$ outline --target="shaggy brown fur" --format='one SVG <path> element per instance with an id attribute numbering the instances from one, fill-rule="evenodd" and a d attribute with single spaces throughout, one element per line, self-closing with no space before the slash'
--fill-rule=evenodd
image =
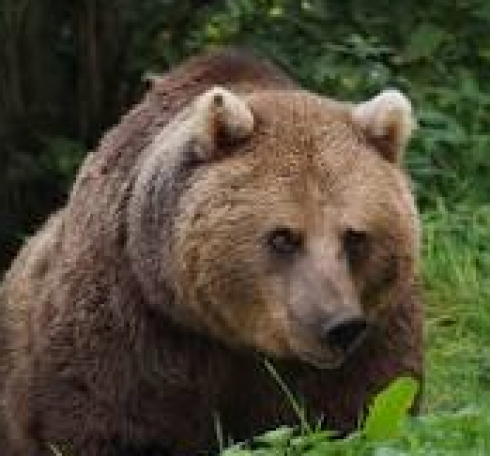
<path id="1" fill-rule="evenodd" d="M 94 456 L 160 454 L 187 455 L 215 448 L 215 419 L 218 415 L 225 433 L 239 440 L 280 424 L 297 422 L 294 414 L 277 385 L 263 367 L 263 356 L 269 357 L 290 389 L 304 400 L 311 417 L 323 417 L 326 425 L 344 432 L 354 427 L 373 394 L 399 374 L 422 375 L 421 312 L 415 286 L 418 249 L 417 217 L 408 185 L 398 165 L 408 135 L 406 107 L 390 94 L 357 107 L 327 100 L 301 90 L 272 65 L 233 50 L 196 58 L 156 81 L 144 99 L 105 136 L 98 150 L 89 155 L 81 169 L 68 202 L 25 247 L 12 266 L 1 289 L 2 336 L 6 342 L 1 368 L 3 419 L 6 424 L 2 453 L 9 456 L 47 456 L 47 444 L 68 445 L 75 455 Z M 354 351 L 341 353 L 319 339 L 322 324 L 346 312 L 363 317 L 373 327 Z M 277 258 L 270 248 L 270 233 L 286 228 L 300 237 L 292 244 L 296 250 Z M 195 97 L 220 84 L 236 94 L 220 89 L 207 99 Z"/>

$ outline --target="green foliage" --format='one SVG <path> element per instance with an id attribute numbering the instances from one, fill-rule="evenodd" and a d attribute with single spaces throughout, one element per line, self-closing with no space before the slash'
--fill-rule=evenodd
<path id="1" fill-rule="evenodd" d="M 342 439 L 335 439 L 332 434 L 320 429 L 310 431 L 306 433 L 299 433 L 295 428 L 283 427 L 268 432 L 258 437 L 249 445 L 238 444 L 230 447 L 221 453 L 221 456 L 347 456 L 371 455 L 380 456 L 411 455 L 430 456 L 485 455 L 490 451 L 490 416 L 487 410 L 466 408 L 454 413 L 433 413 L 417 418 L 407 419 L 407 408 L 411 405 L 418 386 L 412 379 L 403 378 L 396 381 L 377 396 L 363 426 L 360 430 Z"/>
<path id="2" fill-rule="evenodd" d="M 490 206 L 464 203 L 450 207 L 443 200 L 439 200 L 434 210 L 423 214 L 425 240 L 423 256 L 423 285 L 426 299 L 428 355 L 428 374 L 426 395 L 430 400 L 427 405 L 430 410 L 456 410 L 469 404 L 478 404 L 490 411 L 490 306 Z"/>
<path id="3" fill-rule="evenodd" d="M 407 418 L 408 411 L 413 404 L 418 388 L 417 382 L 411 378 L 405 377 L 400 377 L 375 397 L 364 423 L 358 431 L 343 439 L 335 439 L 335 434 L 324 430 L 301 426 L 301 434 L 291 427 L 280 427 L 255 438 L 250 448 L 240 444 L 231 447 L 223 452 L 221 456 L 270 455 L 306 455 L 311 456 L 318 455 L 357 454 L 365 449 L 371 448 L 372 444 L 390 440 L 400 436 L 402 428 Z"/>
<path id="4" fill-rule="evenodd" d="M 414 379 L 405 377 L 400 377 L 393 382 L 386 390 L 378 394 L 370 407 L 362 429 L 362 433 L 368 441 L 380 441 L 394 438 L 399 436 L 402 424 L 414 402 L 414 400 L 419 389 L 418 384 Z"/>

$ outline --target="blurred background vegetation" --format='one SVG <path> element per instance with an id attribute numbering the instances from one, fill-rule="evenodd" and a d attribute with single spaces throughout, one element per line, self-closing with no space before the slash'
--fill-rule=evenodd
<path id="1" fill-rule="evenodd" d="M 490 189 L 490 90 L 490 3 L 486 0 L 439 0 L 433 3 L 422 0 L 324 0 L 238 0 L 234 1 L 166 0 L 75 0 L 1 0 L 0 12 L 0 269 L 5 268 L 21 243 L 66 196 L 78 165 L 87 151 L 95 147 L 103 131 L 115 122 L 143 92 L 145 74 L 164 71 L 187 56 L 212 45 L 241 44 L 252 48 L 271 58 L 307 87 L 334 97 L 359 100 L 387 86 L 396 86 L 406 91 L 414 101 L 421 127 L 408 158 L 422 209 L 433 207 L 442 197 L 449 208 L 467 201 L 488 201 Z"/>

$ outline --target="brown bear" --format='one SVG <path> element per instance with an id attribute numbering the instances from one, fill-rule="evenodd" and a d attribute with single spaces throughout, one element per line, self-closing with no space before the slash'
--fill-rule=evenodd
<path id="1" fill-rule="evenodd" d="M 402 93 L 390 89 L 360 104 L 341 103 L 303 90 L 270 63 L 238 50 L 220 50 L 195 58 L 155 81 L 143 100 L 104 137 L 98 149 L 87 156 L 66 205 L 25 246 L 7 274 L 1 290 L 2 351 L 1 355 L 2 455 L 38 456 L 51 454 L 51 444 L 76 456 L 141 455 L 157 454 L 188 455 L 216 450 L 216 421 L 227 435 L 239 441 L 281 424 L 297 424 L 297 415 L 263 361 L 271 362 L 287 387 L 303 404 L 310 419 L 321 419 L 327 428 L 345 432 L 354 428 L 373 395 L 401 374 L 422 378 L 422 318 L 416 283 L 419 245 L 419 221 L 408 181 L 400 165 L 414 123 L 410 104 Z"/>

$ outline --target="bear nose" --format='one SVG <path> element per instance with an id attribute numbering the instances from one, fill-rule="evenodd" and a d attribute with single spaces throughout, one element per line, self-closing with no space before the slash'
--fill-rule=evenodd
<path id="1" fill-rule="evenodd" d="M 365 333 L 368 325 L 365 319 L 359 316 L 349 316 L 347 317 L 335 318 L 324 325 L 322 329 L 322 341 L 334 348 L 339 349 L 345 352 L 352 348 L 355 344 Z"/>

